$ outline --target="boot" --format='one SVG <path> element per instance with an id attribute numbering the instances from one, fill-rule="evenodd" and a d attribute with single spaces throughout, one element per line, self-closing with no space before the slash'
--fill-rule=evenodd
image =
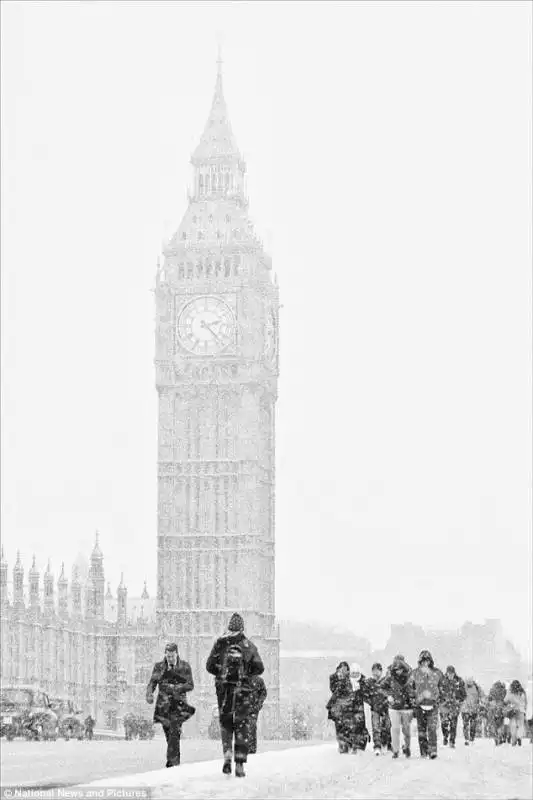
<path id="1" fill-rule="evenodd" d="M 223 766 L 222 772 L 225 774 L 230 775 L 232 771 L 232 767 L 231 760 L 225 760 Z"/>
<path id="2" fill-rule="evenodd" d="M 406 746 L 406 747 L 403 748 L 403 752 L 406 758 L 410 758 L 411 757 L 411 753 L 410 748 Z"/>
<path id="3" fill-rule="evenodd" d="M 434 752 L 430 754 L 429 758 L 432 760 L 436 759 L 437 757 L 437 753 Z"/>
<path id="4" fill-rule="evenodd" d="M 399 756 L 398 752 L 393 752 L 392 758 L 394 759 L 398 759 L 399 757 Z"/>
<path id="5" fill-rule="evenodd" d="M 245 774 L 244 765 L 242 761 L 238 761 L 235 765 L 235 776 L 238 777 L 245 777 Z"/>

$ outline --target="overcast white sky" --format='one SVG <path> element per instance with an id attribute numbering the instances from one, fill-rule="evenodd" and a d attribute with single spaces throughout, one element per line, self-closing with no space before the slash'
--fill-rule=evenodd
<path id="1" fill-rule="evenodd" d="M 154 273 L 162 239 L 176 228 L 185 209 L 190 155 L 203 129 L 214 89 L 217 31 L 223 40 L 226 97 L 235 134 L 248 163 L 252 217 L 272 252 L 283 302 L 277 460 L 277 609 L 280 616 L 335 621 L 383 645 L 391 622 L 409 621 L 441 627 L 498 616 L 523 652 L 527 651 L 531 618 L 531 2 L 304 3 L 25 2 L 2 3 L 2 537 L 11 566 L 19 546 L 28 568 L 34 550 L 42 567 L 49 554 L 55 569 L 91 548 L 96 527 L 100 530 L 106 572 L 115 588 L 123 569 L 131 593 L 140 592 L 145 575 L 154 592 L 156 557 L 156 394 L 154 386 Z"/>

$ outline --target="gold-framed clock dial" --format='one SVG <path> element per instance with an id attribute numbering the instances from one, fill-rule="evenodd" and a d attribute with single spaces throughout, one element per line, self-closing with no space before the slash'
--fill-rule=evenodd
<path id="1" fill-rule="evenodd" d="M 191 354 L 199 356 L 208 355 L 215 355 L 223 352 L 235 339 L 235 316 L 229 305 L 219 297 L 206 295 L 194 299 L 185 304 L 178 317 L 177 330 L 177 335 L 180 345 Z"/>

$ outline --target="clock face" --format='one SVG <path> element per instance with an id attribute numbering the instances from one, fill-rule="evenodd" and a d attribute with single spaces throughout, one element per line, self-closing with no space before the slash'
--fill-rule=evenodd
<path id="1" fill-rule="evenodd" d="M 178 323 L 178 338 L 181 345 L 192 354 L 200 356 L 217 354 L 225 350 L 234 339 L 235 321 L 231 308 L 221 299 L 211 296 L 203 296 L 195 299 L 186 304 L 179 316 Z"/>

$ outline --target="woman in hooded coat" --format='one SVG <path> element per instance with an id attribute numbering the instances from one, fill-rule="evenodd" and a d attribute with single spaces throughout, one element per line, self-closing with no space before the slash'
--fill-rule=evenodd
<path id="1" fill-rule="evenodd" d="M 494 739 L 496 746 L 503 744 L 505 739 L 504 728 L 505 712 L 504 714 L 505 705 L 506 689 L 505 684 L 501 681 L 496 681 L 491 688 L 488 697 L 488 722 L 490 727 L 490 731 Z"/>
<path id="2" fill-rule="evenodd" d="M 326 707 L 328 711 L 328 718 L 334 721 L 340 753 L 356 752 L 366 748 L 369 738 L 365 722 L 364 705 L 365 679 L 358 664 L 352 664 L 350 668 L 346 662 L 341 662 L 334 673 L 330 677 L 330 688 L 332 695 Z"/>
<path id="3" fill-rule="evenodd" d="M 435 667 L 433 658 L 430 652 L 422 649 L 418 661 L 418 666 L 411 674 L 408 683 L 417 722 L 419 746 L 421 757 L 437 758 L 437 730 L 439 707 L 442 698 L 443 674 L 439 669 Z"/>
<path id="4" fill-rule="evenodd" d="M 513 680 L 505 697 L 505 712 L 510 721 L 510 728 L 511 742 L 512 746 L 521 745 L 521 741 L 525 734 L 525 723 L 527 704 L 526 692 L 518 680 Z"/>

